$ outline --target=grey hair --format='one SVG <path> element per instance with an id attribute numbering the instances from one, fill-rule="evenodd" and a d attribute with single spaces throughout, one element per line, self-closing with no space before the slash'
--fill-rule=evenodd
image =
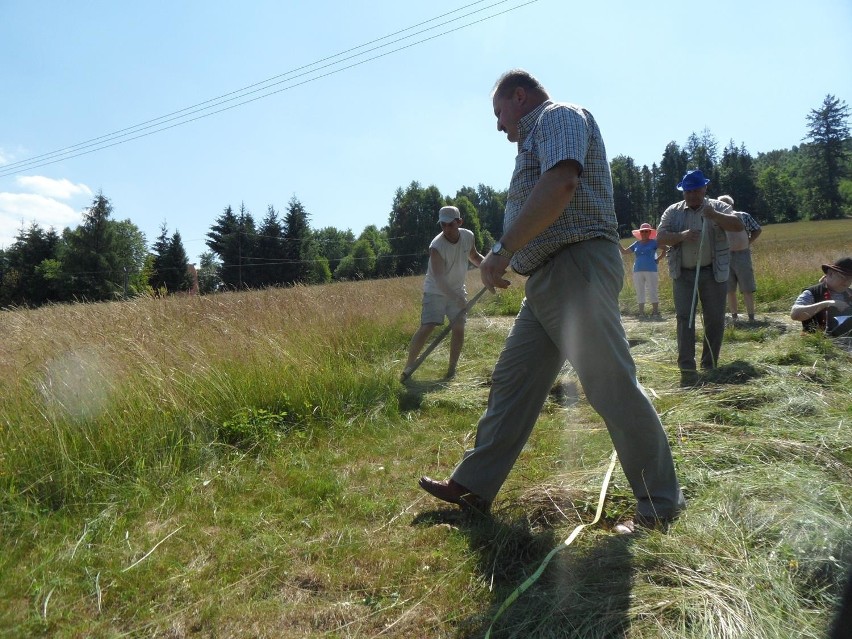
<path id="1" fill-rule="evenodd" d="M 538 96 L 544 99 L 549 99 L 549 95 L 541 83 L 530 73 L 522 69 L 513 69 L 502 74 L 495 84 L 491 95 L 501 98 L 509 98 L 517 88 L 522 88 L 527 92 Z"/>
<path id="2" fill-rule="evenodd" d="M 717 198 L 716 199 L 725 203 L 729 205 L 729 206 L 733 206 L 734 205 L 734 201 L 732 197 L 728 195 L 722 195 Z"/>

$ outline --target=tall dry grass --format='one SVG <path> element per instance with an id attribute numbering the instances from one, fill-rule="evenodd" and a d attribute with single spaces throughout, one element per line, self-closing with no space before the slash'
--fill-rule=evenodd
<path id="1" fill-rule="evenodd" d="M 376 371 L 376 354 L 388 352 L 411 328 L 419 291 L 409 280 L 390 280 L 190 297 L 178 297 L 83 305 L 61 305 L 0 313 L 4 336 L 0 372 L 0 476 L 2 492 L 53 507 L 95 499 L 114 483 L 143 478 L 164 481 L 203 462 L 205 447 L 215 439 L 216 427 L 242 408 L 251 407 L 289 414 L 293 420 L 320 422 L 372 411 L 393 410 L 393 373 Z"/>

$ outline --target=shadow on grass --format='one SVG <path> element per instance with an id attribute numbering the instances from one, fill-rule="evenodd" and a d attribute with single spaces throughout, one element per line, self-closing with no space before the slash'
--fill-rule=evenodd
<path id="1" fill-rule="evenodd" d="M 753 379 L 760 377 L 764 374 L 750 363 L 741 360 L 737 360 L 728 364 L 703 372 L 702 376 L 704 382 L 715 384 L 744 384 Z"/>
<path id="2" fill-rule="evenodd" d="M 421 407 L 424 397 L 429 393 L 446 387 L 450 380 L 446 378 L 431 380 L 414 380 L 409 378 L 403 385 L 399 401 L 399 409 L 403 411 L 417 410 Z"/>
<path id="3" fill-rule="evenodd" d="M 609 535 L 598 539 L 590 546 L 586 544 L 565 547 L 555 555 L 539 579 L 517 598 L 494 623 L 491 633 L 493 639 L 548 637 L 618 638 L 624 636 L 629 626 L 628 614 L 633 570 L 630 549 L 633 536 Z M 505 519 L 500 515 L 467 515 L 455 508 L 423 512 L 415 518 L 412 525 L 452 525 L 467 535 L 471 549 L 477 556 L 477 568 L 482 580 L 489 585 L 494 598 L 486 611 L 457 621 L 458 636 L 468 638 L 484 638 L 498 611 L 508 597 L 535 572 L 551 550 L 564 542 L 550 529 L 532 530 L 526 518 Z"/>

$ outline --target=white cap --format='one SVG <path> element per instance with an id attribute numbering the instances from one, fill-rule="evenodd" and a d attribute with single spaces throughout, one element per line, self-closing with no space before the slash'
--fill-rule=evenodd
<path id="1" fill-rule="evenodd" d="M 446 206 L 441 208 L 439 212 L 439 223 L 447 223 L 451 222 L 456 219 L 461 219 L 461 215 L 459 209 L 454 206 Z"/>

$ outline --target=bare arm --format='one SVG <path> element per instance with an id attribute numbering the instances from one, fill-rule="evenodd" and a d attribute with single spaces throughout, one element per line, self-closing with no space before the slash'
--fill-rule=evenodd
<path id="1" fill-rule="evenodd" d="M 791 311 L 791 319 L 798 321 L 807 321 L 822 311 L 833 306 L 838 306 L 835 300 L 825 300 L 808 305 L 794 305 Z"/>
<path id="2" fill-rule="evenodd" d="M 547 228 L 556 220 L 572 199 L 579 183 L 580 164 L 573 160 L 565 160 L 557 164 L 541 176 L 527 199 L 520 213 L 512 225 L 499 240 L 509 250 L 514 252 L 521 248 Z M 480 264 L 481 280 L 492 293 L 495 288 L 507 288 L 510 282 L 502 277 L 511 261 L 505 257 L 489 253 Z"/>
<path id="3" fill-rule="evenodd" d="M 468 256 L 468 260 L 475 266 L 479 267 L 481 263 L 484 258 L 484 256 L 479 253 L 476 249 L 475 245 L 472 246 Z"/>
<path id="4" fill-rule="evenodd" d="M 749 240 L 749 244 L 751 244 L 758 238 L 762 231 L 762 230 L 763 229 L 759 228 L 757 230 L 753 231 L 750 235 Z"/>

